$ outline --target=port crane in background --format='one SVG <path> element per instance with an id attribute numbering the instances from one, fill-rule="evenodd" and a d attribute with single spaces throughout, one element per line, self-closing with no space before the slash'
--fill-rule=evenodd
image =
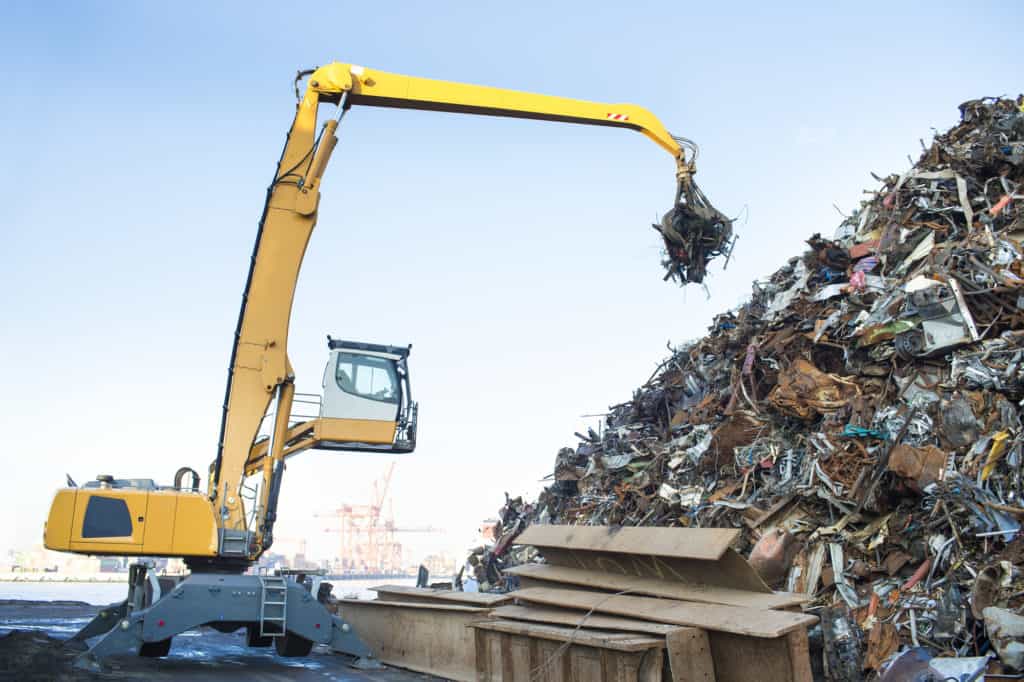
<path id="1" fill-rule="evenodd" d="M 296 76 L 296 113 L 266 196 L 233 340 L 216 456 L 209 467 L 206 490 L 201 490 L 199 473 L 184 467 L 176 473 L 173 485 L 158 485 L 151 479 L 102 476 L 80 487 L 70 483 L 55 494 L 44 529 L 44 545 L 50 549 L 81 554 L 183 558 L 192 573 L 176 584 L 162 584 L 142 562 L 132 567 L 127 600 L 104 610 L 75 637 L 81 639 L 101 635 L 86 654 L 96 658 L 129 651 L 151 656 L 167 655 L 174 635 L 207 624 L 227 632 L 246 627 L 250 646 L 274 645 L 282 656 L 306 655 L 317 641 L 354 654 L 368 653 L 341 619 L 330 614 L 304 587 L 278 576 L 249 575 L 242 573 L 271 546 L 286 458 L 309 449 L 393 453 L 412 452 L 416 446 L 417 408 L 411 397 L 407 347 L 328 339 L 329 355 L 316 417 L 292 420 L 296 380 L 287 352 L 291 307 L 302 260 L 316 223 L 324 174 L 338 141 L 337 130 L 345 114 L 354 107 L 386 107 L 556 121 L 639 131 L 673 157 L 676 182 L 672 219 L 661 228 L 677 276 L 691 277 L 677 268 L 691 258 L 686 234 L 700 235 L 708 221 L 731 224 L 711 207 L 693 181 L 695 146 L 671 135 L 650 111 L 631 104 L 608 104 L 401 75 L 345 63 L 332 63 Z M 320 105 L 334 105 L 336 113 L 318 130 Z M 258 439 L 260 424 L 273 411 L 270 437 Z"/>
<path id="2" fill-rule="evenodd" d="M 332 521 L 332 525 L 324 528 L 324 532 L 338 535 L 338 548 L 333 567 L 335 573 L 371 574 L 382 575 L 400 573 L 403 568 L 403 548 L 396 535 L 408 533 L 441 533 L 440 529 L 429 526 L 413 527 L 397 527 L 394 520 L 392 498 L 388 493 L 396 462 L 390 462 L 383 475 L 372 483 L 371 502 L 365 505 L 345 504 L 330 512 L 317 513 L 313 517 Z"/>

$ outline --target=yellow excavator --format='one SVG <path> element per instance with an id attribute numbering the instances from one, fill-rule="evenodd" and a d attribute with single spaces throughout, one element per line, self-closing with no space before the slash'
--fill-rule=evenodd
<path id="1" fill-rule="evenodd" d="M 696 146 L 671 135 L 651 112 L 634 105 L 600 103 L 400 75 L 344 63 L 332 63 L 296 76 L 297 110 L 267 196 L 256 239 L 233 343 L 217 453 L 209 469 L 207 490 L 201 490 L 199 473 L 183 467 L 169 487 L 150 480 L 101 476 L 79 487 L 72 480 L 55 494 L 45 526 L 44 543 L 48 549 L 84 554 L 183 558 L 192 572 L 179 582 L 160 579 L 145 561 L 131 567 L 128 599 L 105 609 L 75 636 L 81 640 L 100 637 L 87 654 L 94 660 L 124 650 L 151 656 L 167 655 L 174 635 L 205 623 L 229 632 L 245 626 L 250 646 L 275 646 L 282 656 L 305 655 L 316 641 L 356 655 L 368 654 L 342 619 L 331 615 L 304 585 L 280 575 L 248 575 L 243 572 L 271 546 L 286 458 L 308 449 L 409 453 L 416 447 L 417 407 L 411 396 L 408 362 L 411 347 L 328 339 L 329 358 L 323 378 L 323 396 L 297 394 L 287 351 L 290 314 L 301 263 L 317 218 L 321 182 L 337 142 L 338 123 L 353 106 L 387 107 L 546 120 L 638 130 L 674 157 L 677 185 L 674 207 L 657 228 L 665 239 L 668 275 L 684 282 L 701 280 L 707 259 L 730 250 L 732 223 L 709 204 L 694 182 Z M 336 105 L 336 113 L 317 130 L 320 104 Z M 293 416 L 296 402 L 315 406 L 315 417 Z"/>

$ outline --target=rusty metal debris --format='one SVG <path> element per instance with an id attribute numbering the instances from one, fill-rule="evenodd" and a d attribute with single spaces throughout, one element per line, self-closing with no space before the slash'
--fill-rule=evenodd
<path id="1" fill-rule="evenodd" d="M 686 188 L 682 187 L 674 208 L 664 215 L 660 224 L 652 225 L 663 237 L 665 252 L 663 264 L 666 270 L 665 280 L 672 279 L 683 285 L 690 283 L 702 283 L 706 275 L 708 262 L 717 257 L 724 256 L 727 264 L 735 239 L 732 229 L 732 220 L 713 207 L 696 185 L 691 180 Z"/>
<path id="2" fill-rule="evenodd" d="M 1024 664 L 1024 632 L 1017 624 L 1024 602 L 1024 536 L 1024 431 L 1021 424 L 1024 370 L 1024 100 L 986 98 L 961 104 L 961 123 L 936 137 L 909 172 L 888 176 L 830 238 L 814 235 L 806 252 L 754 286 L 749 302 L 716 317 L 705 338 L 677 348 L 630 400 L 611 409 L 600 432 L 581 433 L 578 445 L 559 452 L 555 480 L 533 504 L 509 499 L 502 513 L 503 539 L 476 555 L 487 586 L 507 587 L 500 567 L 534 559 L 510 554 L 511 539 L 529 523 L 643 526 L 734 527 L 744 531 L 735 548 L 765 567 L 765 578 L 777 589 L 810 593 L 830 647 L 829 679 L 854 679 L 862 675 L 904 680 L 902 670 L 1015 672 Z"/>
<path id="3" fill-rule="evenodd" d="M 690 164 L 688 170 L 680 175 L 674 206 L 662 219 L 660 223 L 651 226 L 663 237 L 665 258 L 662 263 L 666 271 L 664 280 L 673 280 L 684 286 L 688 283 L 702 283 L 706 275 L 707 266 L 712 259 L 721 256 L 725 258 L 723 269 L 727 266 L 735 241 L 732 220 L 715 208 L 697 185 L 692 175 L 693 165 L 699 153 L 697 145 L 689 139 L 676 137 L 676 141 L 689 151 Z"/>

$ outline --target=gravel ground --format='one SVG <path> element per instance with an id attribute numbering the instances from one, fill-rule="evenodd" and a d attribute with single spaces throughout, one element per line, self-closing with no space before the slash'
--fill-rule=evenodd
<path id="1" fill-rule="evenodd" d="M 410 682 L 437 680 L 428 676 L 392 668 L 379 671 L 360 671 L 350 667 L 351 658 L 329 652 L 326 647 L 318 646 L 305 658 L 280 658 L 271 649 L 247 648 L 241 633 L 224 634 L 205 628 L 184 633 L 174 639 L 169 657 L 164 658 L 116 657 L 106 660 L 106 670 L 98 673 L 77 670 L 72 667 L 73 660 L 85 647 L 66 640 L 95 614 L 96 607 L 80 602 L 41 602 L 0 600 L 0 680 L 43 681 L 145 680 L 151 682 L 182 679 L 204 681 L 251 680 L 255 682 L 285 680 Z"/>

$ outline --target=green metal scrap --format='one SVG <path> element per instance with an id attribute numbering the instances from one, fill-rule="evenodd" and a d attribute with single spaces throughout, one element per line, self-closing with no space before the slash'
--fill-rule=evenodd
<path id="1" fill-rule="evenodd" d="M 860 348 L 871 346 L 882 342 L 891 340 L 899 335 L 917 327 L 918 323 L 916 320 L 903 319 L 882 325 L 874 325 L 865 329 L 861 334 L 858 344 Z"/>

